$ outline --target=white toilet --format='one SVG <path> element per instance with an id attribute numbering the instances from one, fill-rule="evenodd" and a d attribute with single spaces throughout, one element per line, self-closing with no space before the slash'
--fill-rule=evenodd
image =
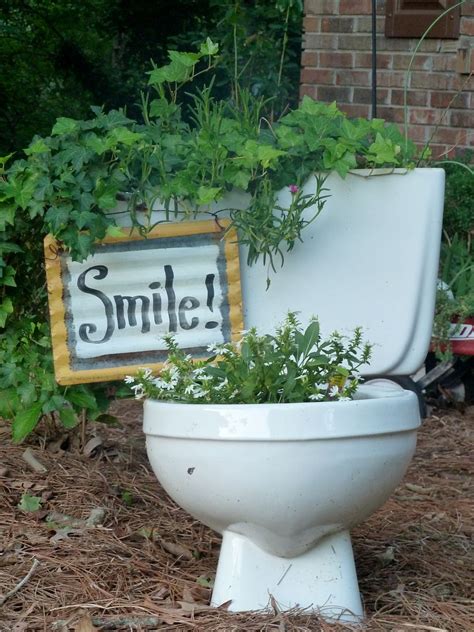
<path id="1" fill-rule="evenodd" d="M 335 329 L 345 332 L 361 324 L 369 340 L 375 344 L 373 361 L 367 371 L 368 382 L 360 388 L 354 401 L 292 404 L 244 405 L 194 405 L 146 401 L 144 422 L 149 460 L 156 475 L 170 496 L 190 514 L 224 535 L 212 598 L 213 606 L 230 600 L 230 611 L 260 610 L 275 602 L 283 610 L 297 606 L 319 613 L 326 618 L 357 622 L 363 615 L 351 545 L 349 530 L 376 511 L 399 484 L 414 454 L 419 418 L 417 396 L 388 381 L 370 382 L 370 375 L 410 375 L 421 366 L 429 344 L 434 306 L 444 190 L 444 172 L 439 169 L 417 169 L 405 175 L 329 177 L 327 185 L 333 193 L 326 208 L 288 258 L 283 269 L 273 276 L 269 291 L 265 291 L 267 271 L 264 266 L 247 267 L 241 262 L 245 326 L 256 325 L 264 333 L 283 319 L 287 310 L 298 310 L 303 321 L 315 313 L 328 333 Z"/>

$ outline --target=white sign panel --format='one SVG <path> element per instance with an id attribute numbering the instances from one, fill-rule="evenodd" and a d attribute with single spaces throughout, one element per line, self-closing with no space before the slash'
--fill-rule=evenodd
<path id="1" fill-rule="evenodd" d="M 106 240 L 97 245 L 95 253 L 81 263 L 75 262 L 66 254 L 50 255 L 58 249 L 53 239 L 47 238 L 45 245 L 56 378 L 62 384 L 118 379 L 142 366 L 158 367 L 166 358 L 164 334 L 173 334 L 180 348 L 195 357 L 206 357 L 209 344 L 228 342 L 236 337 L 242 326 L 238 251 L 235 235 L 230 232 L 223 237 L 222 225 L 211 222 L 192 222 L 185 224 L 164 225 L 144 238 L 125 231 L 122 237 Z"/>

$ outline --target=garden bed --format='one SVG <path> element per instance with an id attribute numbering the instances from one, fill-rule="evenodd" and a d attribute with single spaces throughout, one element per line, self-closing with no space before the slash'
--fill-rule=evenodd
<path id="1" fill-rule="evenodd" d="M 20 446 L 10 444 L 8 425 L 0 423 L 0 632 L 134 630 L 262 631 L 348 630 L 344 625 L 329 625 L 303 612 L 280 613 L 275 603 L 271 613 L 235 614 L 209 607 L 210 585 L 216 567 L 220 538 L 184 513 L 160 488 L 148 465 L 141 428 L 141 405 L 131 401 L 116 405 L 121 426 L 88 425 L 87 432 L 59 435 L 51 428 L 40 428 L 43 432 Z M 471 447 L 474 407 L 463 412 L 439 410 L 426 420 L 420 432 L 417 453 L 406 478 L 386 505 L 352 533 L 361 590 L 368 616 L 366 631 L 459 631 L 474 629 L 474 602 L 471 596 L 473 562 L 470 544 L 474 520 Z M 24 493 L 41 499 L 41 507 L 35 512 L 24 512 L 17 507 Z M 21 457 L 28 446 L 47 472 L 37 474 Z"/>

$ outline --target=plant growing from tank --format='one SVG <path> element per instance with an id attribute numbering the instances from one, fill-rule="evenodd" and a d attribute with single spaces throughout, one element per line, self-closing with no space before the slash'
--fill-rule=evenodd
<path id="1" fill-rule="evenodd" d="M 174 338 L 170 336 L 165 338 L 169 356 L 159 376 L 154 376 L 150 369 L 141 369 L 137 375 L 125 378 L 137 397 L 191 403 L 222 404 L 245 404 L 344 401 L 352 398 L 360 382 L 359 368 L 369 362 L 371 354 L 371 345 L 363 342 L 362 330 L 358 327 L 348 339 L 336 331 L 326 339 L 322 338 L 318 320 L 313 318 L 303 330 L 294 313 L 290 312 L 275 334 L 259 335 L 255 329 L 244 332 L 239 342 L 211 346 L 208 350 L 213 354 L 209 359 L 196 361 L 179 349 Z"/>

